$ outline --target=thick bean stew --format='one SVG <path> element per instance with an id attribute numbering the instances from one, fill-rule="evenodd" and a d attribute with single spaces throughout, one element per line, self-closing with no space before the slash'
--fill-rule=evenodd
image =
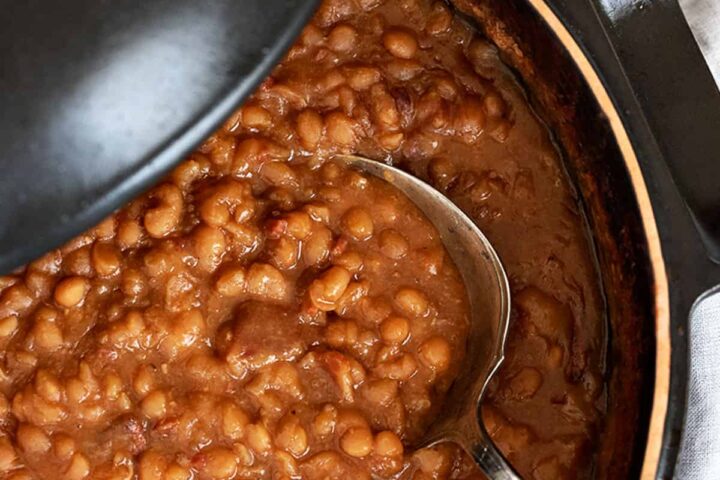
<path id="1" fill-rule="evenodd" d="M 234 116 L 158 186 L 65 246 L 0 279 L 0 479 L 138 479 L 142 480 L 239 479 L 482 479 L 457 446 L 415 447 L 429 423 L 442 414 L 443 397 L 463 364 L 469 316 L 465 289 L 434 228 L 409 200 L 386 183 L 332 162 L 337 153 L 356 153 L 399 166 L 431 183 L 466 211 L 494 242 L 510 274 L 514 307 L 506 364 L 492 383 L 482 412 L 490 434 L 524 477 L 538 480 L 591 477 L 594 445 L 604 412 L 603 360 L 605 337 L 601 296 L 583 216 L 550 137 L 494 49 L 439 0 L 326 0 L 283 62 Z"/>

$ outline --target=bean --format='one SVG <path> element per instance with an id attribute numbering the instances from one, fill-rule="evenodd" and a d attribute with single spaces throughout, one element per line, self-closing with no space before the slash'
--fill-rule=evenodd
<path id="1" fill-rule="evenodd" d="M 225 168 L 231 163 L 235 148 L 235 141 L 234 137 L 228 135 L 223 132 L 217 132 L 205 141 L 200 150 L 204 153 L 208 154 L 211 162 L 218 168 Z"/>
<path id="2" fill-rule="evenodd" d="M 90 277 L 95 273 L 92 266 L 90 251 L 89 238 L 87 243 L 83 241 L 77 248 L 68 250 L 64 254 L 65 256 L 63 264 L 63 270 L 68 275 L 73 275 Z"/>
<path id="3" fill-rule="evenodd" d="M 270 127 L 272 123 L 272 117 L 269 111 L 262 107 L 262 106 L 250 104 L 251 105 L 245 105 L 242 109 L 242 123 L 246 128 L 255 129 L 264 129 Z"/>
<path id="4" fill-rule="evenodd" d="M 193 183 L 205 177 L 210 172 L 210 162 L 204 155 L 198 154 L 193 154 L 191 158 L 177 166 L 171 175 L 174 183 L 183 190 L 187 190 Z"/>
<path id="5" fill-rule="evenodd" d="M 402 354 L 401 356 L 394 360 L 384 362 L 377 365 L 374 371 L 379 377 L 392 379 L 393 380 L 405 381 L 411 378 L 417 370 L 417 363 L 413 356 L 409 354 Z"/>
<path id="6" fill-rule="evenodd" d="M 130 297 L 138 297 L 143 295 L 147 290 L 147 280 L 144 274 L 139 269 L 127 269 L 122 272 L 121 283 L 121 289 L 124 294 Z"/>
<path id="7" fill-rule="evenodd" d="M 424 315 L 428 312 L 429 304 L 427 298 L 423 293 L 416 289 L 410 288 L 403 288 L 396 293 L 395 298 L 395 303 L 400 310 L 415 317 L 419 317 Z"/>
<path id="8" fill-rule="evenodd" d="M 410 32 L 401 28 L 390 28 L 383 35 L 382 40 L 385 47 L 393 56 L 404 59 L 411 59 L 416 55 L 418 48 L 418 44 L 414 35 Z"/>
<path id="9" fill-rule="evenodd" d="M 344 346 L 353 346 L 358 340 L 359 329 L 356 323 L 351 320 L 338 320 L 328 324 L 325 335 L 325 338 L 328 344 L 334 348 L 340 348 Z"/>
<path id="10" fill-rule="evenodd" d="M 335 308 L 335 304 L 345 291 L 351 279 L 351 274 L 344 268 L 335 266 L 331 268 L 320 277 L 312 282 L 308 289 L 308 295 L 313 305 L 323 311 L 329 311 Z"/>
<path id="11" fill-rule="evenodd" d="M 419 357 L 424 364 L 432 369 L 440 372 L 444 371 L 448 368 L 450 361 L 450 344 L 442 337 L 436 336 L 425 341 L 419 348 Z"/>
<path id="12" fill-rule="evenodd" d="M 397 400 L 399 390 L 397 381 L 390 379 L 378 379 L 365 383 L 363 390 L 363 394 L 366 399 L 372 403 L 381 406 L 386 407 Z"/>
<path id="13" fill-rule="evenodd" d="M 307 266 L 316 266 L 321 264 L 328 259 L 332 245 L 333 239 L 332 233 L 327 227 L 322 227 L 315 230 L 304 244 L 302 248 L 302 258 Z"/>
<path id="14" fill-rule="evenodd" d="M 359 273 L 362 270 L 364 262 L 362 256 L 358 252 L 352 251 L 347 251 L 333 258 L 333 264 L 340 266 L 344 268 L 353 274 Z"/>
<path id="15" fill-rule="evenodd" d="M 282 237 L 276 240 L 270 240 L 267 244 L 268 253 L 273 264 L 280 270 L 290 270 L 294 268 L 298 262 L 299 252 L 299 243 L 294 239 L 287 237 Z"/>
<path id="16" fill-rule="evenodd" d="M 325 119 L 325 122 L 328 136 L 333 143 L 345 149 L 349 149 L 354 148 L 358 140 L 358 136 L 356 132 L 357 125 L 354 120 L 343 113 L 338 111 L 330 113 Z"/>
<path id="17" fill-rule="evenodd" d="M 60 328 L 54 321 L 43 319 L 39 319 L 35 323 L 31 333 L 35 343 L 39 348 L 52 351 L 58 349 L 63 345 L 64 341 L 62 330 Z"/>
<path id="18" fill-rule="evenodd" d="M 165 184 L 156 188 L 150 196 L 158 202 L 158 206 L 150 209 L 145 213 L 144 220 L 144 225 L 150 236 L 154 238 L 162 238 L 168 235 L 178 227 L 183 215 L 184 201 L 182 191 L 176 186 L 172 184 Z"/>
<path id="19" fill-rule="evenodd" d="M 281 186 L 292 187 L 296 186 L 298 181 L 295 173 L 291 167 L 287 163 L 283 162 L 274 161 L 263 164 L 260 174 L 261 178 L 271 185 L 276 186 Z"/>
<path id="20" fill-rule="evenodd" d="M 249 186 L 243 182 L 235 181 L 227 181 L 217 186 L 208 197 L 204 199 L 200 205 L 199 211 L 201 219 L 208 225 L 216 227 L 221 227 L 226 226 L 231 220 L 240 223 L 246 222 L 253 216 L 255 208 L 255 203 L 250 193 Z"/>
<path id="21" fill-rule="evenodd" d="M 50 402 L 59 402 L 62 400 L 63 390 L 57 378 L 47 370 L 41 369 L 35 373 L 34 388 L 41 397 Z"/>
<path id="22" fill-rule="evenodd" d="M 194 247 L 195 253 L 198 259 L 198 266 L 203 270 L 209 272 L 213 272 L 221 263 L 227 247 L 226 239 L 222 230 L 218 228 L 205 225 L 201 225 L 194 230 Z"/>
<path id="23" fill-rule="evenodd" d="M 52 292 L 54 281 L 54 279 L 49 275 L 39 271 L 29 270 L 25 276 L 25 283 L 28 288 L 36 298 L 47 298 Z"/>
<path id="24" fill-rule="evenodd" d="M 87 478 L 90 474 L 90 465 L 88 460 L 82 453 L 75 453 L 72 457 L 68 466 L 64 473 L 64 478 L 68 480 L 81 480 Z"/>
<path id="25" fill-rule="evenodd" d="M 324 204 L 320 203 L 310 203 L 303 206 L 303 211 L 307 213 L 313 221 L 325 224 L 329 223 L 330 217 L 330 212 L 328 206 Z"/>
<path id="26" fill-rule="evenodd" d="M 260 263 L 255 263 L 250 266 L 247 275 L 247 290 L 250 294 L 276 301 L 283 300 L 287 297 L 289 291 L 289 287 L 285 278 L 281 272 L 271 265 Z"/>
<path id="27" fill-rule="evenodd" d="M 108 243 L 95 243 L 92 249 L 91 257 L 95 271 L 102 276 L 111 276 L 119 270 L 121 263 L 119 255 L 114 246 Z"/>
<path id="28" fill-rule="evenodd" d="M 168 401 L 165 393 L 160 390 L 156 390 L 149 393 L 141 402 L 140 407 L 143 414 L 148 417 L 155 420 L 162 418 L 166 414 Z"/>
<path id="29" fill-rule="evenodd" d="M 302 32 L 300 36 L 300 40 L 304 45 L 309 46 L 315 46 L 320 44 L 323 40 L 322 29 L 311 23 L 306 25 Z"/>
<path id="30" fill-rule="evenodd" d="M 482 101 L 474 97 L 470 97 L 462 100 L 457 109 L 454 124 L 455 130 L 466 139 L 470 143 L 475 142 L 482 133 L 485 125 L 485 108 Z"/>
<path id="31" fill-rule="evenodd" d="M 336 425 L 338 412 L 336 407 L 328 404 L 324 406 L 322 410 L 317 414 L 313 421 L 313 428 L 315 433 L 321 437 L 330 435 L 334 430 Z"/>
<path id="32" fill-rule="evenodd" d="M 365 91 L 380 81 L 382 77 L 381 73 L 376 67 L 363 66 L 361 67 L 351 67 L 347 69 L 346 76 L 348 80 L 348 85 L 353 89 L 357 91 Z"/>
<path id="33" fill-rule="evenodd" d="M 56 457 L 61 460 L 68 460 L 75 452 L 76 448 L 76 444 L 74 439 L 68 435 L 63 433 L 58 433 L 53 436 L 52 443 L 53 452 Z"/>
<path id="34" fill-rule="evenodd" d="M 54 276 L 60 272 L 63 260 L 62 253 L 58 250 L 52 250 L 28 265 L 28 270 L 37 270 Z M 11 281 L 12 277 L 4 277 L 0 276 L 0 291 L 9 285 L 4 284 L 3 278 Z"/>
<path id="35" fill-rule="evenodd" d="M 386 63 L 385 68 L 388 75 L 398 81 L 407 82 L 418 76 L 423 70 L 422 64 L 415 60 L 410 59 L 394 58 L 394 59 Z"/>
<path id="36" fill-rule="evenodd" d="M 118 227 L 117 242 L 121 249 L 126 249 L 136 247 L 141 241 L 143 237 L 143 232 L 141 227 L 137 221 L 130 219 L 131 220 L 126 220 L 120 223 Z"/>
<path id="37" fill-rule="evenodd" d="M 16 331 L 18 324 L 18 319 L 17 315 L 10 315 L 0 320 L 0 337 L 8 337 L 12 335 Z"/>
<path id="38" fill-rule="evenodd" d="M 388 151 L 394 151 L 401 147 L 403 140 L 404 142 L 405 135 L 401 132 L 392 132 L 388 133 L 384 133 L 378 138 L 378 142 L 382 148 Z"/>
<path id="39" fill-rule="evenodd" d="M 275 465 L 278 472 L 285 476 L 281 478 L 301 478 L 299 468 L 297 462 L 292 455 L 283 451 L 277 451 L 274 455 Z"/>
<path id="40" fill-rule="evenodd" d="M 300 240 L 304 240 L 310 235 L 313 226 L 311 217 L 306 212 L 300 211 L 294 211 L 285 215 L 284 218 L 287 224 L 287 232 L 296 239 Z"/>
<path id="41" fill-rule="evenodd" d="M 28 455 L 40 455 L 45 453 L 50 450 L 51 444 L 50 439 L 44 431 L 36 426 L 29 424 L 20 424 L 17 430 L 16 435 L 18 443 L 22 450 Z"/>
<path id="42" fill-rule="evenodd" d="M 241 267 L 232 267 L 221 274 L 221 275 L 216 282 L 215 287 L 218 292 L 223 296 L 232 297 L 238 296 L 245 292 L 246 286 L 246 271 Z"/>
<path id="43" fill-rule="evenodd" d="M 14 471 L 6 477 L 6 480 L 34 480 L 35 478 L 28 470 L 24 469 Z"/>
<path id="44" fill-rule="evenodd" d="M 139 480 L 163 480 L 164 473 L 167 467 L 168 461 L 158 452 L 151 450 L 147 450 L 141 455 L 139 463 Z"/>
<path id="45" fill-rule="evenodd" d="M 447 476 L 451 467 L 451 460 L 447 451 L 436 447 L 432 447 L 428 448 L 424 448 L 415 452 L 413 458 L 419 469 L 424 473 L 431 476 L 431 478 L 443 478 Z"/>
<path id="46" fill-rule="evenodd" d="M 346 233 L 356 240 L 361 241 L 367 240 L 372 237 L 374 230 L 373 220 L 369 213 L 364 209 L 360 207 L 354 207 L 349 210 L 343 215 L 342 222 L 345 233 Z"/>
<path id="47" fill-rule="evenodd" d="M 191 480 L 193 475 L 189 468 L 175 463 L 170 465 L 169 465 L 164 474 L 163 480 Z M 130 478 L 131 473 L 127 474 L 129 475 L 117 480 L 125 480 Z"/>
<path id="48" fill-rule="evenodd" d="M 343 53 L 351 51 L 356 46 L 358 34 L 354 28 L 345 24 L 339 24 L 331 30 L 328 36 L 328 45 L 334 52 L 343 52 Z"/>
<path id="49" fill-rule="evenodd" d="M 248 424 L 250 419 L 243 409 L 234 403 L 230 402 L 226 402 L 223 406 L 222 411 L 222 427 L 224 435 L 232 440 L 236 441 L 242 438 L 245 432 L 245 428 Z"/>
<path id="50" fill-rule="evenodd" d="M 0 472 L 8 472 L 13 469 L 16 465 L 17 456 L 15 450 L 8 437 L 4 436 L 0 438 Z"/>
<path id="51" fill-rule="evenodd" d="M 117 400 L 122 392 L 123 388 L 122 379 L 117 375 L 113 373 L 110 373 L 104 377 L 103 382 L 103 395 L 109 400 Z"/>
<path id="52" fill-rule="evenodd" d="M 505 102 L 500 94 L 495 92 L 490 92 L 484 97 L 483 101 L 485 110 L 490 117 L 497 118 L 503 117 L 505 113 L 506 107 Z"/>
<path id="53" fill-rule="evenodd" d="M 450 160 L 440 157 L 431 160 L 428 165 L 428 174 L 433 185 L 442 190 L 447 190 L 457 178 L 458 174 L 454 165 Z"/>
<path id="54" fill-rule="evenodd" d="M 352 116 L 355 110 L 358 105 L 358 97 L 353 89 L 346 85 L 342 85 L 336 90 L 338 95 L 339 103 L 338 101 L 339 106 L 347 115 Z"/>
<path id="55" fill-rule="evenodd" d="M 135 311 L 131 311 L 126 314 L 122 320 L 115 321 L 109 325 L 107 332 L 107 340 L 117 346 L 128 346 L 140 341 L 140 336 L 143 332 L 145 328 L 145 322 L 142 313 Z"/>
<path id="56" fill-rule="evenodd" d="M 267 429 L 264 425 L 257 423 L 253 424 L 247 425 L 246 430 L 246 439 L 250 448 L 259 454 L 263 454 L 269 452 L 272 447 L 272 443 L 269 431 Z"/>
<path id="57" fill-rule="evenodd" d="M 82 277 L 74 276 L 72 277 L 68 277 L 60 281 L 56 287 L 54 293 L 54 300 L 60 305 L 69 308 L 78 306 L 84 299 L 90 287 L 89 281 Z"/>
<path id="58" fill-rule="evenodd" d="M 382 2 L 382 0 L 358 0 L 358 2 L 363 10 L 365 11 L 369 11 L 379 6 Z"/>
<path id="59" fill-rule="evenodd" d="M 553 345 L 548 348 L 546 364 L 553 369 L 557 369 L 561 367 L 563 363 L 564 353 L 563 348 L 557 345 Z"/>
<path id="60" fill-rule="evenodd" d="M 366 377 L 366 373 L 362 365 L 357 360 L 336 351 L 330 351 L 321 354 L 321 360 L 324 365 L 331 374 L 343 398 L 347 402 L 354 402 L 355 388 L 364 381 Z"/>
<path id="61" fill-rule="evenodd" d="M 369 428 L 363 427 L 351 427 L 342 435 L 340 442 L 341 447 L 344 452 L 351 456 L 359 458 L 369 455 L 373 449 L 373 437 Z"/>
<path id="62" fill-rule="evenodd" d="M 381 232 L 379 238 L 379 245 L 382 253 L 389 258 L 396 260 L 403 258 L 407 254 L 409 247 L 407 240 L 400 233 L 393 229 L 388 229 Z"/>
<path id="63" fill-rule="evenodd" d="M 325 127 L 323 119 L 315 110 L 305 110 L 299 114 L 296 121 L 296 129 L 302 146 L 307 150 L 314 151 L 317 147 L 322 137 Z"/>
<path id="64" fill-rule="evenodd" d="M 34 299 L 32 292 L 24 285 L 20 283 L 16 283 L 4 290 L 0 296 L 0 309 L 5 315 L 10 314 L 19 314 L 32 306 Z"/>
<path id="65" fill-rule="evenodd" d="M 507 391 L 510 397 L 519 400 L 525 400 L 533 398 L 542 385 L 543 381 L 543 376 L 538 370 L 530 367 L 524 367 L 511 378 L 509 383 L 507 386 Z"/>
<path id="66" fill-rule="evenodd" d="M 345 78 L 341 71 L 335 69 L 327 72 L 321 80 L 319 81 L 318 86 L 321 92 L 326 93 L 335 90 L 340 86 L 345 83 Z"/>
<path id="67" fill-rule="evenodd" d="M 402 317 L 396 316 L 390 316 L 381 323 L 380 330 L 381 338 L 387 343 L 391 345 L 398 345 L 404 343 L 409 334 L 410 328 L 408 320 Z"/>
<path id="68" fill-rule="evenodd" d="M 426 30 L 433 35 L 441 35 L 448 32 L 451 27 L 453 18 L 450 12 L 443 2 L 434 2 L 431 12 L 427 19 Z"/>
<path id="69" fill-rule="evenodd" d="M 386 457 L 401 457 L 404 451 L 402 443 L 399 437 L 393 431 L 384 431 L 377 434 L 374 440 L 374 452 L 378 455 Z"/>
<path id="70" fill-rule="evenodd" d="M 298 458 L 305 454 L 308 448 L 308 437 L 306 432 L 297 416 L 293 415 L 288 415 L 279 422 L 275 443 L 278 447 Z"/>
<path id="71" fill-rule="evenodd" d="M 235 476 L 237 469 L 237 459 L 234 453 L 230 449 L 219 447 L 213 447 L 201 452 L 201 454 L 204 458 L 204 464 L 200 470 L 211 479 L 220 480 L 230 479 Z"/>
<path id="72" fill-rule="evenodd" d="M 136 393 L 143 396 L 149 394 L 155 384 L 151 368 L 146 365 L 141 365 L 137 371 L 134 378 L 133 383 L 133 387 Z"/>
<path id="73" fill-rule="evenodd" d="M 397 130 L 400 126 L 400 113 L 398 110 L 395 99 L 389 94 L 385 88 L 378 84 L 373 86 L 370 91 L 374 121 L 379 125 L 380 129 L 387 130 Z"/>

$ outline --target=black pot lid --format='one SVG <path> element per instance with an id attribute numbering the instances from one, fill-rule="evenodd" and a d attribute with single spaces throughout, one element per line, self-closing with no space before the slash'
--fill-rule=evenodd
<path id="1" fill-rule="evenodd" d="M 0 183 L 0 274 L 28 261 L 86 229 L 152 184 L 217 127 L 269 72 L 311 16 L 317 2 L 313 0 L 88 0 L 68 0 L 61 2 L 0 0 Z"/>

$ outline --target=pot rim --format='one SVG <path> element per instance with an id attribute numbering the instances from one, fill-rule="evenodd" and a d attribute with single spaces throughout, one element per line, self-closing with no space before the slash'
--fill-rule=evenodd
<path id="1" fill-rule="evenodd" d="M 627 130 L 614 103 L 599 74 L 576 40 L 560 19 L 544 0 L 527 0 L 549 29 L 556 35 L 584 79 L 606 117 L 623 158 L 630 178 L 642 221 L 643 230 L 647 243 L 649 260 L 654 281 L 655 341 L 655 377 L 649 428 L 641 474 L 641 479 L 654 479 L 657 475 L 661 456 L 666 415 L 668 410 L 670 386 L 671 362 L 670 302 L 669 285 L 658 227 L 649 192 L 634 148 Z"/>

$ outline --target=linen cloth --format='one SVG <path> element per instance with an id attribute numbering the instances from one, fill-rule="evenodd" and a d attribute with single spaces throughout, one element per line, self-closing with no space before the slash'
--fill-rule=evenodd
<path id="1" fill-rule="evenodd" d="M 679 457 L 674 477 L 677 480 L 720 480 L 720 286 L 698 300 L 691 312 L 689 346 L 691 351 L 688 408 Z M 686 18 L 715 79 L 720 89 L 720 0 L 679 0 Z"/>
<path id="2" fill-rule="evenodd" d="M 711 480 L 720 479 L 720 287 L 717 287 L 699 300 L 693 309 L 690 318 L 690 328 L 689 347 L 691 355 L 688 408 L 679 457 L 674 477 L 678 480 Z"/>
<path id="3" fill-rule="evenodd" d="M 720 0 L 679 0 L 682 9 L 701 50 L 704 55 L 716 82 L 720 87 Z"/>

